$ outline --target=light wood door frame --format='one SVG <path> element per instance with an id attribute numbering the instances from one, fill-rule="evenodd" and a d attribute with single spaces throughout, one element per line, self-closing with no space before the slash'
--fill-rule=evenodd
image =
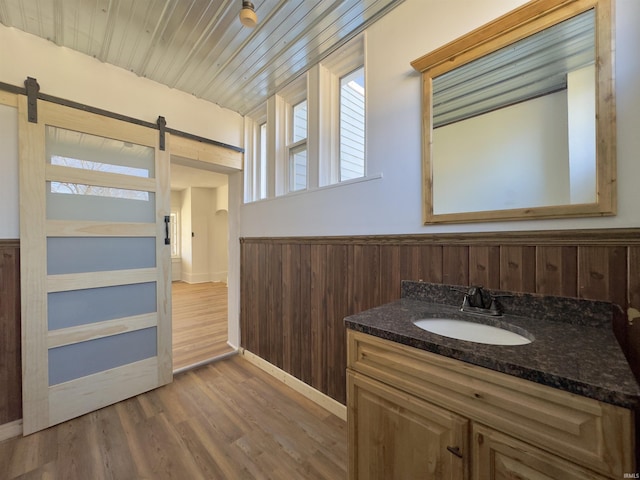
<path id="1" fill-rule="evenodd" d="M 27 98 L 21 94 L 18 99 L 19 119 L 21 272 L 23 395 L 23 423 L 25 435 L 163 385 L 172 381 L 170 251 L 164 243 L 165 232 L 164 216 L 170 212 L 169 151 L 170 138 L 167 134 L 167 151 L 160 151 L 158 130 L 43 101 L 38 101 L 38 124 L 27 121 Z M 47 124 L 67 129 L 152 147 L 155 151 L 155 182 L 142 177 L 137 184 L 140 190 L 155 192 L 155 223 L 47 221 L 45 182 L 56 179 L 61 167 L 45 164 L 45 128 Z M 118 319 L 48 332 L 47 293 L 79 287 L 119 285 L 145 281 L 156 282 L 157 313 Z M 92 237 L 156 237 L 156 268 L 107 272 L 99 275 L 87 274 L 47 275 L 47 236 Z M 48 376 L 48 348 L 118 334 L 149 327 L 157 327 L 157 356 L 50 386 Z M 98 181 L 107 183 L 118 178 L 104 173 L 94 172 Z M 125 189 L 137 186 L 134 179 Z M 87 172 L 75 172 L 85 179 Z"/>
<path id="2" fill-rule="evenodd" d="M 231 182 L 231 175 L 242 171 L 244 162 L 244 154 L 239 151 L 177 135 L 171 138 L 170 154 L 181 160 L 187 160 L 188 164 L 180 163 L 190 168 L 215 172 L 227 176 L 227 187 Z M 238 298 L 233 295 L 234 283 L 239 296 L 239 285 L 234 281 L 233 264 L 233 248 L 230 240 L 227 249 L 227 285 L 228 289 L 227 298 L 227 343 L 231 348 L 238 349 L 229 342 L 232 319 L 233 300 Z M 227 221 L 228 235 L 233 231 L 232 223 L 234 218 L 229 213 L 229 206 L 227 206 Z M 238 262 L 236 269 L 238 276 L 240 268 Z M 233 203 L 232 198 L 228 197 L 229 204 Z M 175 371 L 182 371 L 183 367 L 178 367 Z M 237 305 L 237 314 L 239 318 L 239 305 Z M 239 346 L 239 341 L 234 342 Z"/>

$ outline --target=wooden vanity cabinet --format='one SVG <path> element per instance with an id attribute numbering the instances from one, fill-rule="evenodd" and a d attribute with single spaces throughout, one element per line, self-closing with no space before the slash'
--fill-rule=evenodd
<path id="1" fill-rule="evenodd" d="M 607 478 L 549 453 L 479 424 L 474 424 L 472 430 L 472 480 L 503 480 L 508 479 L 531 480 L 603 480 Z"/>
<path id="2" fill-rule="evenodd" d="M 624 473 L 635 473 L 633 415 L 629 410 L 511 376 L 355 331 L 347 330 L 347 404 L 349 447 L 349 478 L 353 480 L 422 478 L 427 479 L 471 479 L 475 480 L 506 479 L 602 479 L 623 478 Z"/>
<path id="3" fill-rule="evenodd" d="M 351 478 L 374 480 L 405 479 L 425 479 L 462 480 L 466 478 L 468 455 L 469 420 L 418 398 L 356 373 L 349 372 L 347 376 L 348 389 L 351 394 L 349 408 L 353 415 L 352 420 L 358 427 L 355 433 L 354 449 L 350 451 Z"/>

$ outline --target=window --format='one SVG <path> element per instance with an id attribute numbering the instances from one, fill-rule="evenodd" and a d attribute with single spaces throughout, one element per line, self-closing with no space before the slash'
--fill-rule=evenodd
<path id="1" fill-rule="evenodd" d="M 332 184 L 364 177 L 366 173 L 365 138 L 365 78 L 364 55 L 364 36 L 359 36 L 323 61 L 319 70 L 320 84 L 326 86 L 325 91 L 320 92 L 321 101 L 329 101 L 331 106 L 328 113 L 320 118 L 319 132 L 321 136 L 329 131 L 332 137 L 320 159 L 320 186 Z"/>
<path id="2" fill-rule="evenodd" d="M 246 151 L 245 164 L 245 203 L 306 190 L 313 190 L 329 185 L 365 177 L 367 173 L 366 160 L 364 38 L 364 34 L 357 37 L 281 89 L 264 104 L 246 117 L 245 126 Z"/>
<path id="3" fill-rule="evenodd" d="M 307 188 L 307 100 L 305 99 L 292 107 L 291 112 L 292 119 L 290 136 L 292 142 L 288 145 L 289 169 L 289 191 L 303 190 Z"/>
<path id="4" fill-rule="evenodd" d="M 275 189 L 277 195 L 282 195 L 292 192 L 304 190 L 308 188 L 308 124 L 307 75 L 305 74 L 296 79 L 281 90 L 275 97 L 274 101 L 268 104 L 274 106 L 271 111 L 274 115 L 276 125 L 274 129 L 275 148 L 276 182 Z"/>
<path id="5" fill-rule="evenodd" d="M 255 110 L 246 117 L 245 143 L 246 147 L 245 164 L 244 193 L 245 203 L 267 198 L 268 196 L 268 171 L 269 167 L 267 151 L 267 139 L 268 132 L 267 117 L 267 113 L 266 103 Z"/>
<path id="6" fill-rule="evenodd" d="M 256 174 L 256 178 L 258 178 L 258 187 L 255 195 L 256 199 L 263 199 L 267 197 L 267 173 L 268 169 L 267 164 L 267 123 L 265 122 L 259 125 L 258 155 L 258 166 Z"/>
<path id="7" fill-rule="evenodd" d="M 340 140 L 339 149 L 339 180 L 342 181 L 365 176 L 365 107 L 364 66 L 340 79 L 340 115 L 339 136 Z"/>

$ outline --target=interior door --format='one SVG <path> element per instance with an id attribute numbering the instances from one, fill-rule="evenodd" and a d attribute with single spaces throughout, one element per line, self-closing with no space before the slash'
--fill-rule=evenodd
<path id="1" fill-rule="evenodd" d="M 165 217 L 170 211 L 169 155 L 158 148 L 158 130 L 39 100 L 36 124 L 27 120 L 27 97 L 19 96 L 21 274 L 23 385 L 23 431 L 28 434 L 168 383 L 172 380 L 171 338 L 170 246 L 165 244 Z"/>

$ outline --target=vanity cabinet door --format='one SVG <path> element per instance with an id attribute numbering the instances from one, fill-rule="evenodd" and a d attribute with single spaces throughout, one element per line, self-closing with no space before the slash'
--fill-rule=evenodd
<path id="1" fill-rule="evenodd" d="M 418 398 L 356 373 L 348 371 L 347 378 L 348 390 L 349 472 L 350 480 L 404 480 L 408 479 L 461 480 L 468 478 L 468 458 L 469 420 L 435 406 Z"/>
<path id="2" fill-rule="evenodd" d="M 473 423 L 473 441 L 472 480 L 509 480 L 513 479 L 524 480 L 605 480 L 606 478 L 551 454 L 484 426 Z"/>

